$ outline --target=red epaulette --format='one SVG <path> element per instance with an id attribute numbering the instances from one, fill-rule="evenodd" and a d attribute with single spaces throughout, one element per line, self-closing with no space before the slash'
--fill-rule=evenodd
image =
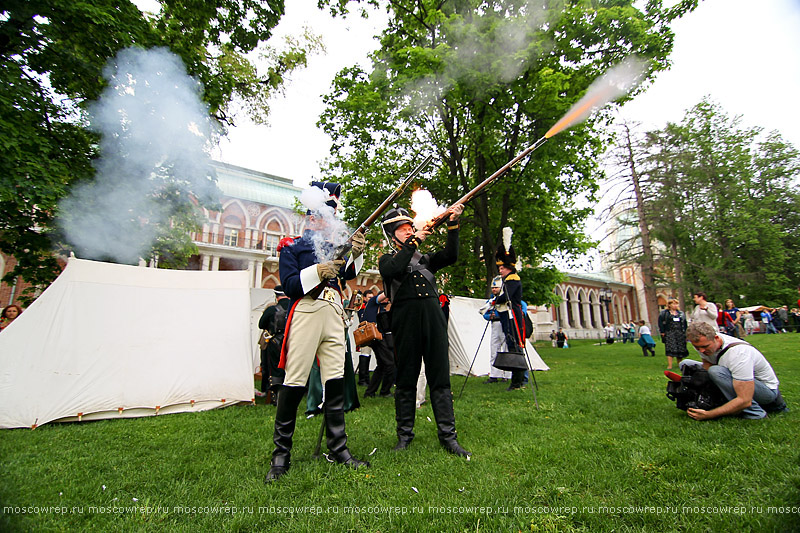
<path id="1" fill-rule="evenodd" d="M 279 252 L 286 246 L 292 245 L 296 239 L 300 237 L 283 237 L 285 238 L 280 239 L 279 243 L 277 247 L 277 252 Z"/>

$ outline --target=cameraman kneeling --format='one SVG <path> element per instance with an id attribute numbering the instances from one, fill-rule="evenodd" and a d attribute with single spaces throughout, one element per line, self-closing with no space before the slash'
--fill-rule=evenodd
<path id="1" fill-rule="evenodd" d="M 774 371 L 768 361 L 755 347 L 734 337 L 716 332 L 709 324 L 695 321 L 688 326 L 686 337 L 702 356 L 702 363 L 691 360 L 685 360 L 680 363 L 681 369 L 693 365 L 702 365 L 708 372 L 710 378 L 728 400 L 725 404 L 710 410 L 689 408 L 686 413 L 695 420 L 704 420 L 738 414 L 741 418 L 758 419 L 766 417 L 768 412 L 780 412 L 788 409 L 779 391 L 779 382 Z"/>

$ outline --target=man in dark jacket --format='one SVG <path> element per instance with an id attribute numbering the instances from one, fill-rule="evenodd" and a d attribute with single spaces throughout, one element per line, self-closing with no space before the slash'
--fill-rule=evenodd
<path id="1" fill-rule="evenodd" d="M 414 230 L 413 221 L 404 208 L 390 209 L 381 222 L 387 239 L 396 249 L 394 253 L 383 255 L 379 260 L 379 269 L 392 305 L 392 318 L 391 325 L 395 346 L 397 369 L 395 401 L 398 442 L 394 450 L 406 449 L 414 437 L 413 431 L 416 408 L 416 388 L 422 362 L 424 359 L 426 376 L 430 389 L 431 403 L 438 429 L 438 437 L 441 444 L 448 452 L 469 458 L 470 454 L 457 441 L 450 381 L 447 324 L 440 305 L 434 273 L 456 262 L 458 254 L 458 219 L 463 209 L 460 204 L 449 208 L 447 243 L 443 250 L 422 255 L 417 248 L 430 234 L 430 230 Z"/>
<path id="2" fill-rule="evenodd" d="M 370 342 L 370 347 L 375 354 L 377 365 L 363 397 L 374 397 L 380 388 L 380 396 L 386 398 L 392 396 L 391 388 L 394 383 L 395 371 L 394 355 L 387 338 Z M 363 316 L 363 320 L 377 324 L 378 314 L 384 312 L 388 299 L 383 290 L 367 302 Z M 382 331 L 381 333 L 388 334 Z"/>
<path id="3" fill-rule="evenodd" d="M 261 387 L 262 395 L 267 395 L 267 403 L 275 403 L 266 392 L 270 391 L 274 393 L 283 381 L 284 375 L 283 369 L 279 368 L 280 352 L 283 341 L 286 322 L 288 316 L 290 300 L 283 291 L 282 287 L 278 285 L 274 289 L 277 302 L 266 307 L 259 321 L 259 328 L 263 330 L 263 343 L 259 343 L 266 348 L 261 350 L 261 370 L 262 374 Z"/>

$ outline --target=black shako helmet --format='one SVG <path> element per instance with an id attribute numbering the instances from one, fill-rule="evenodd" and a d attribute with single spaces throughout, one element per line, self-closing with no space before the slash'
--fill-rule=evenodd
<path id="1" fill-rule="evenodd" d="M 394 234 L 397 229 L 404 224 L 409 224 L 414 228 L 414 222 L 408 211 L 404 208 L 400 207 L 393 207 L 386 212 L 382 219 L 382 227 L 386 240 L 391 243 L 394 239 Z"/>

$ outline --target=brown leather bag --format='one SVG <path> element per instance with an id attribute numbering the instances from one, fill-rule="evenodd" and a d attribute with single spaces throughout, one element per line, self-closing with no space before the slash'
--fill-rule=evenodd
<path id="1" fill-rule="evenodd" d="M 365 321 L 360 323 L 354 331 L 354 339 L 357 347 L 365 346 L 368 345 L 374 341 L 383 339 L 382 335 L 379 331 L 375 323 Z"/>

